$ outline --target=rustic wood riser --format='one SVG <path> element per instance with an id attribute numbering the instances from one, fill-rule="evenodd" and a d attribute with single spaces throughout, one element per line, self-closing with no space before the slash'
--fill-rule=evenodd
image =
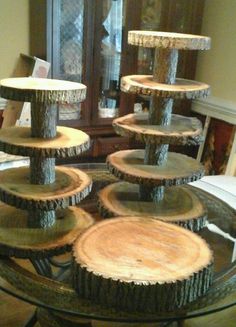
<path id="1" fill-rule="evenodd" d="M 139 311 L 149 313 L 155 313 L 165 311 L 172 311 L 186 305 L 205 293 L 211 285 L 212 277 L 212 255 L 206 243 L 197 235 L 173 224 L 167 224 L 151 218 L 131 217 L 121 217 L 101 222 L 87 229 L 76 242 L 73 249 L 74 260 L 73 269 L 73 284 L 79 296 L 106 307 L 112 307 L 127 311 Z"/>
<path id="2" fill-rule="evenodd" d="M 150 200 L 146 201 L 140 199 L 139 188 L 138 184 L 132 184 L 125 182 L 120 182 L 109 185 L 99 192 L 98 196 L 99 198 L 99 210 L 102 217 L 109 218 L 119 216 L 126 216 L 128 215 L 146 217 L 150 216 L 163 221 L 176 224 L 192 231 L 198 231 L 204 227 L 207 219 L 207 214 L 206 210 L 201 202 L 193 192 L 191 188 L 186 186 L 165 188 L 164 193 L 164 197 L 162 201 L 156 202 Z"/>

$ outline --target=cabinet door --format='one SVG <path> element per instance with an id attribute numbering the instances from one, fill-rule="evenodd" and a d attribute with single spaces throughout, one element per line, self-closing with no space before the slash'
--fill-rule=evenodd
<path id="1" fill-rule="evenodd" d="M 127 112 L 127 109 L 121 112 L 121 99 L 122 95 L 120 91 L 120 77 L 130 72 L 136 70 L 136 58 L 133 50 L 129 52 L 129 47 L 127 43 L 127 38 L 128 30 L 140 27 L 140 5 L 141 1 L 129 0 L 96 0 L 94 24 L 94 68 L 92 76 L 93 80 L 93 95 L 92 112 L 93 110 L 92 121 L 93 125 L 109 125 L 114 118 Z"/>
<path id="2" fill-rule="evenodd" d="M 90 94 L 91 84 L 90 80 L 92 61 L 92 45 L 91 34 L 92 16 L 88 14 L 92 12 L 92 1 L 80 0 L 53 0 L 47 2 L 47 14 L 48 36 L 47 57 L 51 64 L 51 72 L 52 78 L 60 79 L 83 83 L 88 86 L 87 99 L 83 104 L 76 103 L 71 105 L 65 104 L 60 105 L 59 110 L 59 124 L 63 125 L 78 126 L 87 126 L 90 122 Z"/>

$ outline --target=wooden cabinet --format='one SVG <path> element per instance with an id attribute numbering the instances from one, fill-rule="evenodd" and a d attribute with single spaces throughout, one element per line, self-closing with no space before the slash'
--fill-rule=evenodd
<path id="1" fill-rule="evenodd" d="M 51 77 L 81 82 L 87 85 L 88 89 L 86 101 L 82 105 L 74 104 L 68 111 L 68 106 L 64 105 L 60 107 L 59 124 L 83 129 L 91 135 L 94 141 L 92 156 L 105 155 L 116 150 L 112 145 L 115 139 L 121 149 L 127 147 L 127 142 L 116 137 L 111 124 L 114 117 L 131 112 L 136 108 L 143 108 L 148 107 L 148 100 L 121 93 L 119 87 L 121 76 L 138 73 L 152 73 L 152 50 L 134 47 L 127 44 L 127 35 L 129 30 L 135 29 L 160 30 L 199 34 L 201 27 L 201 20 L 204 4 L 204 0 L 96 0 L 30 0 L 31 24 L 31 54 L 45 58 L 51 62 Z M 178 76 L 194 79 L 197 52 L 181 52 Z M 188 103 L 177 105 L 176 111 L 186 113 Z"/>

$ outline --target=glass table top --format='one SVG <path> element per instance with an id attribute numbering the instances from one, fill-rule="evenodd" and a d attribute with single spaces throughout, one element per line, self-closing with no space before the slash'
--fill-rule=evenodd
<path id="1" fill-rule="evenodd" d="M 62 271 L 63 273 L 58 280 L 41 276 L 30 270 L 23 265 L 21 260 L 14 261 L 12 258 L 0 257 L 0 289 L 10 294 L 34 305 L 63 313 L 85 318 L 108 321 L 127 322 L 154 322 L 193 318 L 226 309 L 236 304 L 236 263 L 232 262 L 232 258 L 234 243 L 218 234 L 213 233 L 205 227 L 199 234 L 208 242 L 214 253 L 215 265 L 214 279 L 213 284 L 205 296 L 183 308 L 174 312 L 165 312 L 156 314 L 144 314 L 141 312 L 126 312 L 113 309 L 109 309 L 93 304 L 87 300 L 80 299 L 70 285 L 69 279 L 70 273 L 70 266 Z M 208 221 L 233 237 L 236 235 L 236 219 L 235 210 L 214 196 L 204 191 L 191 186 L 192 190 L 197 194 L 206 206 L 208 210 Z M 94 182 L 92 193 L 87 200 L 85 199 L 80 205 L 97 217 L 96 206 L 96 193 L 99 189 L 116 180 L 106 169 L 104 164 L 93 164 L 87 165 L 83 164 L 78 166 L 91 175 Z"/>

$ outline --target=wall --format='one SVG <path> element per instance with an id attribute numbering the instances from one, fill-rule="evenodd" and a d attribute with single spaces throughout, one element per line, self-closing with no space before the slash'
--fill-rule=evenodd
<path id="1" fill-rule="evenodd" d="M 236 0 L 206 0 L 202 29 L 202 35 L 206 35 L 212 37 L 212 45 L 211 50 L 199 52 L 197 68 L 196 80 L 202 81 L 211 85 L 211 96 L 204 100 L 200 99 L 193 102 L 192 110 L 207 116 L 212 117 L 230 124 L 236 125 L 236 94 L 235 90 L 236 84 L 236 37 Z M 234 128 L 229 143 L 232 144 L 231 150 L 220 149 L 224 152 L 224 156 L 229 156 L 225 173 L 228 175 L 236 175 L 236 136 Z M 226 144 L 226 139 L 223 140 L 223 132 L 215 136 L 214 146 L 218 142 L 218 138 Z M 221 126 L 226 126 L 224 122 Z M 205 126 L 207 130 L 207 123 Z"/>
<path id="2" fill-rule="evenodd" d="M 0 79 L 10 77 L 13 71 L 20 53 L 29 54 L 29 0 L 0 0 L 0 38 L 1 42 L 0 51 Z"/>
<path id="3" fill-rule="evenodd" d="M 197 68 L 197 74 L 196 78 L 197 80 L 206 82 L 210 84 L 212 88 L 212 96 L 220 98 L 229 101 L 235 102 L 236 107 L 236 94 L 235 90 L 236 84 L 236 15 L 236 0 L 206 0 L 206 3 L 204 13 L 202 31 L 202 35 L 206 35 L 212 37 L 212 45 L 211 50 L 199 52 L 199 58 Z"/>

